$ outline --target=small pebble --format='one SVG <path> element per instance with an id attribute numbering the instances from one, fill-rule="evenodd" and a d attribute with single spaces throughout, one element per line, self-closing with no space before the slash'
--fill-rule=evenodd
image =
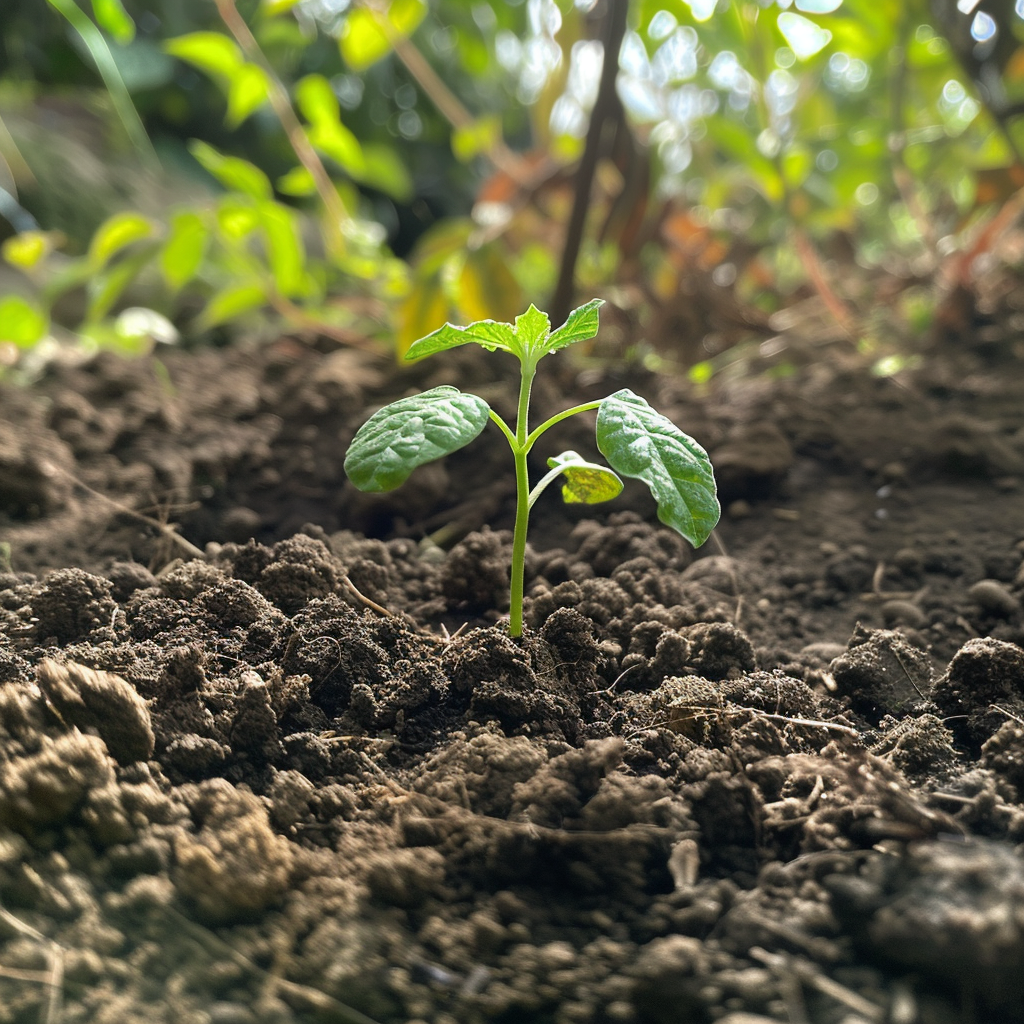
<path id="1" fill-rule="evenodd" d="M 928 620 L 926 615 L 918 606 L 907 600 L 894 599 L 885 602 L 881 607 L 881 614 L 886 627 L 890 628 L 897 625 L 904 625 L 917 630 L 927 625 Z"/>
<path id="2" fill-rule="evenodd" d="M 968 591 L 969 597 L 984 611 L 997 616 L 1010 617 L 1020 610 L 1020 604 L 1016 597 L 999 581 L 990 579 L 984 579 L 971 586 Z"/>

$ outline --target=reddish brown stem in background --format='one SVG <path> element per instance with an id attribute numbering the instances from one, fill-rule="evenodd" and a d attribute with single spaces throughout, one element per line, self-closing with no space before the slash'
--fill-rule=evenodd
<path id="1" fill-rule="evenodd" d="M 794 226 L 792 230 L 793 241 L 802 265 L 807 273 L 811 283 L 824 303 L 830 314 L 848 337 L 852 338 L 856 337 L 856 320 L 853 314 L 831 287 L 817 250 L 802 228 Z"/>
<path id="2" fill-rule="evenodd" d="M 572 307 L 576 266 L 583 236 L 593 182 L 602 146 L 605 124 L 614 111 L 617 98 L 615 93 L 619 56 L 626 28 L 628 0 L 609 0 L 603 43 L 603 61 L 597 97 L 591 116 L 583 154 L 577 172 L 575 196 L 566 235 L 558 281 L 549 306 L 551 324 L 556 328 L 564 323 Z"/>
<path id="3" fill-rule="evenodd" d="M 340 254 L 345 248 L 342 226 L 349 218 L 332 181 L 292 107 L 288 93 L 270 66 L 249 27 L 239 13 L 233 0 L 215 0 L 220 17 L 249 59 L 266 73 L 269 83 L 269 101 L 288 138 L 290 144 L 299 160 L 312 177 L 327 214 L 328 237 L 326 241 L 333 253 Z"/>

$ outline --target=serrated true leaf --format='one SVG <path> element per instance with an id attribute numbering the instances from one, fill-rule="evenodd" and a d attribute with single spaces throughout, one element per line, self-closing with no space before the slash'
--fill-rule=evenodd
<path id="1" fill-rule="evenodd" d="M 598 447 L 614 470 L 624 476 L 644 480 L 657 501 L 659 520 L 676 530 L 696 547 L 704 543 L 719 520 L 720 510 L 711 463 L 705 450 L 695 441 L 629 389 L 623 389 L 601 401 L 596 426 Z"/>
<path id="2" fill-rule="evenodd" d="M 442 386 L 395 402 L 379 410 L 357 431 L 345 459 L 344 470 L 356 487 L 363 491 L 382 492 L 393 490 L 404 482 L 414 469 L 464 447 L 481 433 L 489 420 L 489 407 L 483 399 L 449 386 Z"/>
<path id="3" fill-rule="evenodd" d="M 620 494 L 624 486 L 622 480 L 608 467 L 586 461 L 575 451 L 567 451 L 546 460 L 551 469 L 559 468 L 566 478 L 562 488 L 562 499 L 567 503 L 579 503 L 594 504 L 612 500 Z"/>
<path id="4" fill-rule="evenodd" d="M 470 343 L 476 343 L 490 351 L 497 350 L 516 352 L 516 338 L 511 324 L 488 320 L 482 320 L 463 327 L 446 324 L 437 330 L 413 343 L 405 354 L 405 359 L 411 361 Z"/>
<path id="5" fill-rule="evenodd" d="M 526 312 L 516 317 L 515 324 L 515 333 L 517 344 L 523 350 L 530 348 L 543 352 L 547 350 L 545 343 L 550 333 L 550 320 L 547 314 L 537 309 L 532 303 Z"/>
<path id="6" fill-rule="evenodd" d="M 551 333 L 545 345 L 545 350 L 553 352 L 581 341 L 591 339 L 597 334 L 599 327 L 599 309 L 605 302 L 601 299 L 594 299 L 571 312 L 563 325 Z"/>

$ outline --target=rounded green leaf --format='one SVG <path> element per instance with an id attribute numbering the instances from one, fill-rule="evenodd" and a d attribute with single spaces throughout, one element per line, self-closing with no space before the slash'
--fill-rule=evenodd
<path id="1" fill-rule="evenodd" d="M 417 467 L 442 457 L 463 447 L 478 436 L 487 424 L 490 410 L 486 402 L 477 396 L 464 393 L 451 386 L 442 386 L 394 402 L 377 411 L 356 433 L 345 459 L 344 470 L 358 489 L 371 492 L 387 492 L 400 486 Z"/>
<path id="2" fill-rule="evenodd" d="M 198 162 L 227 189 L 243 193 L 257 200 L 271 199 L 273 193 L 269 179 L 263 171 L 254 165 L 240 158 L 223 155 L 213 147 L 199 140 L 193 139 L 188 144 L 189 150 Z"/>
<path id="3" fill-rule="evenodd" d="M 629 389 L 622 389 L 602 401 L 599 408 L 596 431 L 598 447 L 613 468 L 624 476 L 644 480 L 657 501 L 659 520 L 676 530 L 697 548 L 705 542 L 720 518 L 720 508 L 710 458 L 701 446 Z"/>
<path id="4" fill-rule="evenodd" d="M 623 481 L 608 467 L 586 461 L 575 451 L 567 451 L 546 460 L 551 469 L 560 469 L 566 478 L 562 490 L 563 500 L 567 503 L 578 503 L 595 504 L 614 499 L 623 491 Z"/>
<path id="5" fill-rule="evenodd" d="M 232 77 L 228 89 L 228 101 L 226 124 L 232 128 L 236 128 L 269 99 L 270 81 L 266 72 L 256 64 L 245 63 L 240 66 Z"/>

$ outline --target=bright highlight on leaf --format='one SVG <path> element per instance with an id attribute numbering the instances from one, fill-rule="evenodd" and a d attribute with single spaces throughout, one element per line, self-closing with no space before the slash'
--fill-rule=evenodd
<path id="1" fill-rule="evenodd" d="M 123 46 L 132 42 L 135 37 L 136 27 L 134 22 L 125 9 L 120 0 L 92 0 L 93 14 L 98 25 L 112 36 L 117 43 Z"/>
<path id="2" fill-rule="evenodd" d="M 820 52 L 832 39 L 832 32 L 822 28 L 803 16 L 792 12 L 782 12 L 778 18 L 778 27 L 797 59 L 806 60 Z"/>

